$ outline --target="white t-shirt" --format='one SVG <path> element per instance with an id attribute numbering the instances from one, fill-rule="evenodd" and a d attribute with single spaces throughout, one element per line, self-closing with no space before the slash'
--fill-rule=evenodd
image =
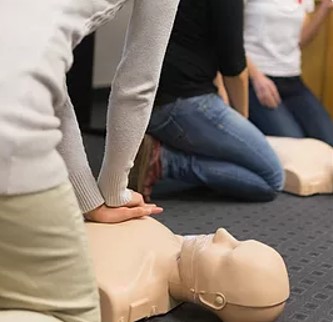
<path id="1" fill-rule="evenodd" d="M 299 76 L 301 73 L 301 52 L 299 45 L 301 30 L 306 13 L 310 12 L 314 10 L 314 0 L 245 0 L 245 27 L 244 34 L 245 46 L 247 54 L 260 71 L 267 75 L 285 77 Z"/>

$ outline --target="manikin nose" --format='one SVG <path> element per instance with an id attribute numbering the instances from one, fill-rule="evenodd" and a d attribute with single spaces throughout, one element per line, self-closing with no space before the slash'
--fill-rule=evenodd
<path id="1" fill-rule="evenodd" d="M 239 245 L 240 242 L 231 235 L 228 231 L 223 228 L 219 228 L 216 232 L 213 238 L 213 242 L 216 243 L 226 244 L 232 247 L 233 248 Z"/>

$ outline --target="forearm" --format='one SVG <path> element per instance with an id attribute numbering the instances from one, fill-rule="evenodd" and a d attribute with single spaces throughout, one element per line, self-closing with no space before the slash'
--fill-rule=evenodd
<path id="1" fill-rule="evenodd" d="M 280 104 L 281 100 L 278 90 L 276 86 L 272 80 L 259 70 L 249 57 L 247 55 L 247 62 L 251 84 L 252 85 L 257 97 L 262 105 L 271 108 L 276 108 Z"/>
<path id="2" fill-rule="evenodd" d="M 107 204 L 111 206 L 118 206 L 127 203 L 132 196 L 127 189 L 128 175 L 148 124 L 157 88 L 164 56 L 178 5 L 178 0 L 135 0 L 131 21 L 127 34 L 126 46 L 112 86 L 112 92 L 109 103 L 106 149 L 99 179 L 99 186 Z"/>
<path id="3" fill-rule="evenodd" d="M 249 114 L 248 89 L 248 70 L 246 69 L 239 75 L 234 77 L 230 77 L 224 76 L 224 81 L 225 87 L 229 97 L 230 105 L 238 111 L 242 115 L 248 119 Z"/>
<path id="4" fill-rule="evenodd" d="M 229 105 L 229 100 L 228 95 L 226 91 L 224 83 L 222 74 L 219 72 L 218 72 L 216 77 L 214 81 L 214 84 L 217 88 L 219 96 L 220 96 L 225 103 Z"/>
<path id="5" fill-rule="evenodd" d="M 247 54 L 246 60 L 247 58 L 247 63 L 249 78 L 252 80 L 256 78 L 261 75 L 262 75 L 262 73 L 253 62 L 249 56 Z"/>
<path id="6" fill-rule="evenodd" d="M 69 173 L 69 178 L 73 186 L 82 212 L 85 213 L 94 209 L 104 203 L 104 200 L 99 190 L 95 179 L 91 171 L 84 148 L 81 135 L 73 107 L 68 96 L 64 107 L 56 110 L 56 116 L 60 119 L 61 123 L 60 129 L 63 135 L 62 140 L 58 147 L 58 150 L 65 162 Z"/>
<path id="7" fill-rule="evenodd" d="M 330 11 L 328 6 L 325 1 L 323 1 L 315 12 L 311 18 L 307 16 L 304 22 L 301 34 L 300 45 L 302 49 L 304 47 L 312 41 L 317 34 L 321 26 L 325 19 L 328 15 Z"/>

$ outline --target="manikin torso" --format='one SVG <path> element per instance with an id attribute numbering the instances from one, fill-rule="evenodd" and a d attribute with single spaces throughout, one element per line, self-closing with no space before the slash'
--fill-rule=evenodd
<path id="1" fill-rule="evenodd" d="M 284 263 L 280 255 L 271 248 L 255 241 L 239 242 L 223 229 L 219 229 L 215 234 L 186 237 L 176 235 L 166 227 L 152 218 L 148 217 L 117 224 L 103 224 L 87 223 L 86 227 L 101 297 L 102 322 L 132 322 L 148 317 L 166 313 L 183 301 L 193 302 L 205 306 L 227 322 L 268 322 L 272 321 L 280 314 L 289 295 L 289 282 Z"/>
<path id="2" fill-rule="evenodd" d="M 144 317 L 154 316 L 168 312 L 177 304 L 169 295 L 169 279 L 172 272 L 176 270 L 177 261 L 183 241 L 163 225 L 146 218 L 142 220 L 133 220 L 123 223 L 112 225 L 93 224 L 89 222 L 86 226 L 94 263 L 99 287 L 101 299 L 102 317 L 103 321 L 125 322 L 138 320 Z"/>
<path id="3" fill-rule="evenodd" d="M 278 156 L 285 172 L 286 179 L 284 189 L 284 191 L 298 195 L 305 196 L 321 193 L 333 193 L 333 149 L 330 145 L 318 140 L 310 138 L 305 138 L 301 139 L 297 138 L 277 137 L 267 137 L 268 141 Z"/>

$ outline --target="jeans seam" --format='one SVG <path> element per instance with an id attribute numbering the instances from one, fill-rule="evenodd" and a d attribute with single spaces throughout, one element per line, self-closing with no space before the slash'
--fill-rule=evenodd
<path id="1" fill-rule="evenodd" d="M 258 158 L 262 162 L 270 169 L 272 173 L 276 174 L 276 170 L 272 167 L 270 163 L 266 161 L 266 159 L 262 157 L 260 153 L 254 149 L 253 149 L 251 145 L 250 145 L 244 140 L 234 132 L 229 130 L 229 129 L 219 122 L 218 124 L 216 123 L 211 123 L 218 129 L 224 131 L 229 135 L 230 135 L 235 138 L 240 142 L 247 146 Z M 205 112 L 199 109 L 197 109 L 204 117 L 210 121 L 211 120 L 207 117 Z M 267 180 L 263 178 L 267 183 L 270 187 L 270 184 L 268 184 Z"/>
<path id="2" fill-rule="evenodd" d="M 251 172 L 256 175 L 264 181 L 267 185 L 269 187 L 274 190 L 275 190 L 268 182 L 259 175 L 252 171 L 243 167 L 245 169 Z M 254 184 L 254 185 L 258 186 L 256 182 L 254 180 L 250 179 L 246 178 L 248 177 L 244 177 L 242 178 L 246 180 L 242 180 L 245 181 L 248 183 Z M 231 179 L 234 179 L 235 177 L 236 176 L 232 176 L 228 173 L 227 173 L 223 176 Z"/>

